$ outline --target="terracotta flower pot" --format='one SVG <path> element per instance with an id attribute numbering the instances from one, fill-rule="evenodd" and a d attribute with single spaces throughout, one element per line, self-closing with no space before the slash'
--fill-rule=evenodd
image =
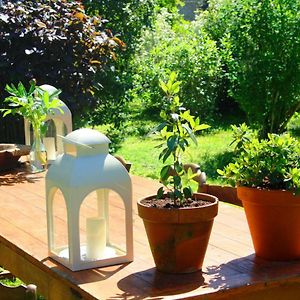
<path id="1" fill-rule="evenodd" d="M 300 259 L 300 196 L 294 196 L 291 192 L 278 190 L 262 190 L 254 188 L 242 187 L 238 187 L 237 192 L 238 196 L 242 202 L 244 207 L 256 255 L 265 259 L 272 260 L 287 260 Z"/>
<path id="2" fill-rule="evenodd" d="M 201 199 L 210 202 L 210 204 L 193 208 L 167 209 L 148 207 L 141 203 L 142 200 L 138 202 L 138 212 L 144 223 L 150 246 L 157 269 L 164 272 L 173 273 L 188 273 L 201 270 L 210 235 L 214 218 L 217 214 L 218 208 L 218 199 L 211 195 L 200 193 L 193 194 L 197 199 Z M 149 199 L 156 197 L 153 195 L 146 198 Z"/>

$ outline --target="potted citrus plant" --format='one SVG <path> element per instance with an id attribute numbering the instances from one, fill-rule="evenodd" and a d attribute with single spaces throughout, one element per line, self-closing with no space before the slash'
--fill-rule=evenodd
<path id="1" fill-rule="evenodd" d="M 163 141 L 158 147 L 163 148 L 158 158 L 163 161 L 164 165 L 161 170 L 160 177 L 163 186 L 158 190 L 156 195 L 151 195 L 138 201 L 138 212 L 144 223 L 150 246 L 157 269 L 164 272 L 173 273 L 186 273 L 201 270 L 214 218 L 217 214 L 218 208 L 218 198 L 207 194 L 193 193 L 189 182 L 199 175 L 191 172 L 191 168 L 186 168 L 180 158 L 189 145 L 189 138 L 196 142 L 195 132 L 203 130 L 210 126 L 200 123 L 199 119 L 193 116 L 181 106 L 178 94 L 180 87 L 180 82 L 176 80 L 176 74 L 172 73 L 167 83 L 160 81 L 160 85 L 166 95 L 165 104 L 160 114 L 163 121 L 155 130 Z"/>
<path id="2" fill-rule="evenodd" d="M 12 84 L 6 86 L 5 90 L 11 95 L 4 99 L 4 102 L 8 103 L 9 108 L 1 109 L 3 113 L 3 117 L 10 114 L 14 115 L 17 114 L 22 116 L 30 122 L 33 130 L 33 143 L 31 147 L 30 156 L 31 171 L 34 173 L 39 172 L 44 170 L 46 165 L 47 160 L 45 148 L 42 142 L 42 138 L 46 131 L 46 119 L 48 114 L 51 114 L 53 109 L 59 109 L 63 113 L 60 107 L 62 105 L 59 99 L 57 98 L 61 91 L 56 89 L 50 94 L 45 90 L 40 87 L 36 86 L 35 81 L 31 79 L 28 92 L 21 82 L 16 86 Z"/>
<path id="3" fill-rule="evenodd" d="M 256 255 L 263 258 L 271 260 L 291 260 L 300 258 L 300 197 L 298 193 L 300 192 L 300 145 L 299 141 L 287 134 L 279 135 L 269 134 L 267 139 L 258 140 L 257 136 L 252 134 L 240 144 L 239 153 L 233 162 L 229 164 L 222 170 L 218 170 L 219 174 L 228 179 L 233 184 L 237 184 L 237 194 L 243 205 L 248 223 Z"/>

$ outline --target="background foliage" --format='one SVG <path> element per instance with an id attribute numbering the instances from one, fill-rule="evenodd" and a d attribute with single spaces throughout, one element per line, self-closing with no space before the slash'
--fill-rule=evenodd
<path id="1" fill-rule="evenodd" d="M 241 106 L 247 115 L 249 122 L 260 129 L 260 135 L 265 138 L 269 132 L 280 133 L 284 131 L 289 120 L 300 107 L 300 2 L 291 0 L 239 0 L 235 1 L 219 0 L 210 1 L 210 10 L 201 15 L 204 26 L 223 51 L 223 57 L 225 64 L 225 70 L 230 82 L 230 93 Z"/>
<path id="2" fill-rule="evenodd" d="M 97 104 L 94 94 L 102 84 L 96 78 L 97 71 L 104 69 L 109 62 L 116 57 L 114 51 L 117 46 L 122 46 L 122 42 L 113 36 L 110 30 L 104 28 L 104 20 L 99 17 L 89 17 L 80 3 L 75 1 L 69 2 L 61 0 L 24 1 L 13 3 L 7 0 L 0 9 L 0 90 L 1 102 L 4 97 L 3 93 L 4 87 L 7 83 L 29 82 L 34 77 L 39 85 L 46 83 L 59 88 L 63 91 L 61 97 L 67 104 L 79 122 L 85 113 Z"/>
<path id="3" fill-rule="evenodd" d="M 98 89 L 95 95 L 100 100 L 96 110 L 90 112 L 88 120 L 90 125 L 109 124 L 106 133 L 113 142 L 111 149 L 114 151 L 118 149 L 125 136 L 125 126 L 126 120 L 130 114 L 130 109 L 128 106 L 132 99 L 129 92 L 132 88 L 134 71 L 130 67 L 132 61 L 135 57 L 136 50 L 138 47 L 140 36 L 145 28 L 151 28 L 157 13 L 161 7 L 166 7 L 170 11 L 176 11 L 180 1 L 178 0 L 124 0 L 118 1 L 118 6 L 114 0 L 95 1 L 89 0 L 84 0 L 83 2 L 89 14 L 93 15 L 100 13 L 104 18 L 109 20 L 109 26 L 116 35 L 123 40 L 126 46 L 123 50 L 118 52 L 118 59 L 112 64 L 110 68 L 97 73 L 97 80 L 101 82 L 102 88 Z"/>
<path id="4" fill-rule="evenodd" d="M 134 75 L 134 87 L 132 91 L 132 96 L 136 102 L 142 102 L 142 106 L 153 112 L 158 112 L 163 102 L 163 97 L 158 85 L 158 78 L 167 78 L 171 71 L 178 71 L 178 80 L 182 81 L 180 96 L 184 106 L 195 114 L 200 116 L 207 120 L 212 116 L 216 108 L 215 103 L 218 90 L 218 83 L 221 74 L 220 61 L 216 45 L 203 30 L 194 31 L 194 23 L 183 22 L 178 14 L 171 14 L 165 10 L 162 10 L 154 24 L 153 28 L 145 29 L 139 43 L 135 58 L 132 62 L 132 66 Z"/>

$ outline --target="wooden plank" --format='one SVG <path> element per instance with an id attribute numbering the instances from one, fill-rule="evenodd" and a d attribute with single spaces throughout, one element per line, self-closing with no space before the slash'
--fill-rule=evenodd
<path id="1" fill-rule="evenodd" d="M 142 221 L 137 215 L 136 202 L 141 197 L 155 193 L 160 184 L 155 181 L 133 176 L 134 245 L 135 255 L 134 262 L 125 264 L 76 272 L 72 272 L 58 263 L 48 258 L 45 201 L 45 186 L 42 174 L 28 179 L 24 174 L 13 177 L 0 177 L 0 264 L 6 268 L 26 282 L 36 284 L 40 293 L 45 295 L 47 299 L 62 300 L 83 298 L 92 300 L 99 299 L 209 299 L 217 300 L 232 299 L 241 299 L 252 300 L 255 295 L 260 296 L 256 299 L 271 299 L 266 297 L 275 297 L 279 295 L 290 298 L 272 298 L 271 300 L 288 299 L 298 299 L 292 298 L 293 293 L 299 291 L 300 262 L 270 263 L 255 257 L 243 209 L 224 203 L 220 203 L 219 214 L 215 220 L 210 242 L 204 263 L 203 272 L 181 275 L 164 274 L 156 271 L 151 254 Z M 115 235 L 120 234 L 121 216 L 124 212 L 122 205 L 115 196 L 111 201 L 111 215 L 114 221 L 112 225 L 112 231 Z M 56 218 L 59 230 L 65 226 L 64 213 L 60 206 Z M 89 215 L 93 211 L 87 202 L 82 211 L 84 215 Z M 84 223 L 80 229 L 84 232 Z"/>

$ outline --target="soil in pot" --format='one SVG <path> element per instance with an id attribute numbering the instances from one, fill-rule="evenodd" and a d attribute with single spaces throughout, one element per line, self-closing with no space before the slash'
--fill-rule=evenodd
<path id="1" fill-rule="evenodd" d="M 194 200 L 190 200 L 189 206 L 181 208 L 172 207 L 168 198 L 157 203 L 154 195 L 141 200 L 138 204 L 138 212 L 144 223 L 150 246 L 156 266 L 159 271 L 170 273 L 188 273 L 201 270 L 212 227 L 214 218 L 217 214 L 218 208 L 218 198 L 207 194 L 197 193 L 194 196 Z M 158 208 L 159 204 L 168 208 Z"/>

